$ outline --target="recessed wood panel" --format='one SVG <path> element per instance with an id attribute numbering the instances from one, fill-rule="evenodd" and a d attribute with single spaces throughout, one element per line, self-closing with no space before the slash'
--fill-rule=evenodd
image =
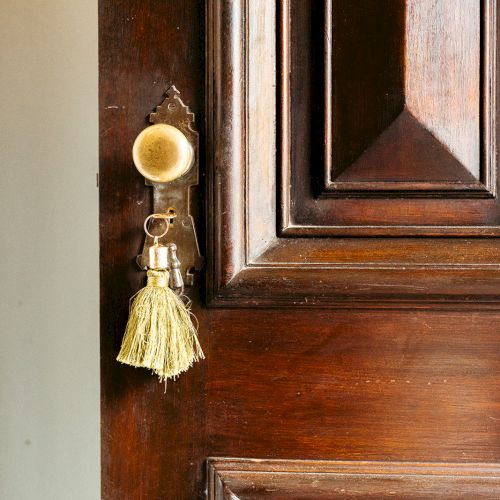
<path id="1" fill-rule="evenodd" d="M 209 448 L 212 456 L 230 456 L 320 459 L 331 456 L 339 460 L 392 460 L 488 462 L 500 462 L 500 313 L 477 312 L 310 310 L 306 306 L 278 310 L 213 310 L 209 345 L 210 359 L 206 389 Z"/>

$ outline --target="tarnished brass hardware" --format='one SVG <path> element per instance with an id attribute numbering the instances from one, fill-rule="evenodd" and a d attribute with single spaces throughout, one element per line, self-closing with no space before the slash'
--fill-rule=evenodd
<path id="1" fill-rule="evenodd" d="M 152 125 L 142 131 L 137 137 L 133 146 L 133 160 L 137 169 L 147 180 L 157 183 L 164 183 L 172 181 L 181 177 L 188 172 L 192 165 L 194 160 L 194 151 L 192 146 L 184 134 L 177 128 L 171 125 L 161 123 Z"/>
<path id="2" fill-rule="evenodd" d="M 182 276 L 180 269 L 180 262 L 177 256 L 177 247 L 174 243 L 170 243 L 167 247 L 168 262 L 168 266 L 170 274 L 169 279 L 169 287 L 177 293 L 183 293 L 184 289 L 184 284 Z"/>
<path id="3" fill-rule="evenodd" d="M 153 206 L 155 214 L 160 214 L 170 223 L 168 233 L 164 238 L 168 242 L 175 242 L 177 267 L 175 273 L 178 277 L 175 280 L 177 292 L 182 290 L 182 281 L 187 287 L 194 284 L 194 271 L 200 271 L 203 266 L 203 258 L 200 254 L 192 211 L 191 188 L 199 183 L 198 145 L 199 141 L 198 134 L 194 128 L 194 115 L 182 101 L 178 90 L 172 85 L 166 92 L 166 98 L 149 117 L 153 125 L 143 130 L 135 140 L 133 148 L 133 157 L 136 168 L 146 178 L 146 184 L 153 187 Z M 147 235 L 142 252 L 137 259 L 138 265 L 145 270 L 149 264 L 149 248 L 154 242 L 154 236 Z"/>

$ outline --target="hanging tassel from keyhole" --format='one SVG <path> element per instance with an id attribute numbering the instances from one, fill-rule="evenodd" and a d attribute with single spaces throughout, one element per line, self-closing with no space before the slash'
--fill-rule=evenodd
<path id="1" fill-rule="evenodd" d="M 205 357 L 198 340 L 196 329 L 192 321 L 193 316 L 189 309 L 180 297 L 169 288 L 168 255 L 167 247 L 158 244 L 156 240 L 154 245 L 149 248 L 150 267 L 147 273 L 147 285 L 136 294 L 132 299 L 129 317 L 121 347 L 117 360 L 131 366 L 148 368 L 158 375 L 161 381 L 171 378 L 175 379 L 179 374 L 189 369 L 194 362 Z"/>

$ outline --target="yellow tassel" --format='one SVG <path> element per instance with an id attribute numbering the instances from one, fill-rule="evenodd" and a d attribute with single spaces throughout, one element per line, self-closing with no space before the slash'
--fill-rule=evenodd
<path id="1" fill-rule="evenodd" d="M 191 367 L 194 362 L 205 357 L 198 341 L 196 329 L 191 320 L 192 314 L 184 302 L 168 287 L 169 277 L 168 271 L 161 269 L 151 269 L 147 271 L 148 280 L 147 285 L 133 297 L 128 321 L 120 352 L 116 360 L 135 367 L 143 367 L 151 369 L 163 381 L 169 378 L 174 378 Z"/>

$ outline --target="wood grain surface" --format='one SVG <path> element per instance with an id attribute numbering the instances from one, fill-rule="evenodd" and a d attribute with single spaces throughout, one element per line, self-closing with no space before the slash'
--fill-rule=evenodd
<path id="1" fill-rule="evenodd" d="M 284 0 L 275 5 L 263 0 L 184 0 L 100 0 L 100 166 L 102 498 L 109 500 L 204 499 L 214 486 L 228 498 L 336 498 L 330 494 L 370 493 L 373 498 L 421 497 L 458 498 L 470 492 L 469 498 L 494 498 L 498 491 L 497 465 L 500 461 L 500 256 L 498 198 L 455 198 L 437 191 L 434 197 L 322 198 L 315 195 L 318 174 L 324 180 L 323 164 L 311 163 L 311 105 L 317 110 L 316 73 L 324 63 L 323 29 L 306 23 L 323 15 L 323 2 Z M 129 299 L 143 284 L 144 276 L 134 262 L 143 245 L 142 223 L 151 210 L 151 190 L 133 167 L 131 149 L 134 138 L 147 124 L 147 118 L 173 82 L 182 93 L 183 100 L 194 111 L 200 136 L 200 188 L 197 226 L 207 266 L 201 276 L 201 286 L 192 290 L 193 310 L 199 320 L 199 337 L 207 359 L 164 387 L 148 371 L 120 365 L 115 361 L 127 319 Z M 277 61 L 289 25 L 281 13 L 289 5 L 293 35 L 286 67 Z M 211 461 L 207 476 L 206 462 L 209 457 L 244 457 L 243 461 Z M 390 15 L 372 2 L 373 22 Z M 294 164 L 283 167 L 287 150 L 294 149 Z M 280 111 L 289 104 L 294 111 L 288 118 Z M 315 467 L 320 473 L 316 483 L 309 481 Z M 292 467 L 281 460 L 300 460 Z M 278 131 L 289 126 L 290 135 Z M 262 460 L 279 459 L 278 465 Z"/>

